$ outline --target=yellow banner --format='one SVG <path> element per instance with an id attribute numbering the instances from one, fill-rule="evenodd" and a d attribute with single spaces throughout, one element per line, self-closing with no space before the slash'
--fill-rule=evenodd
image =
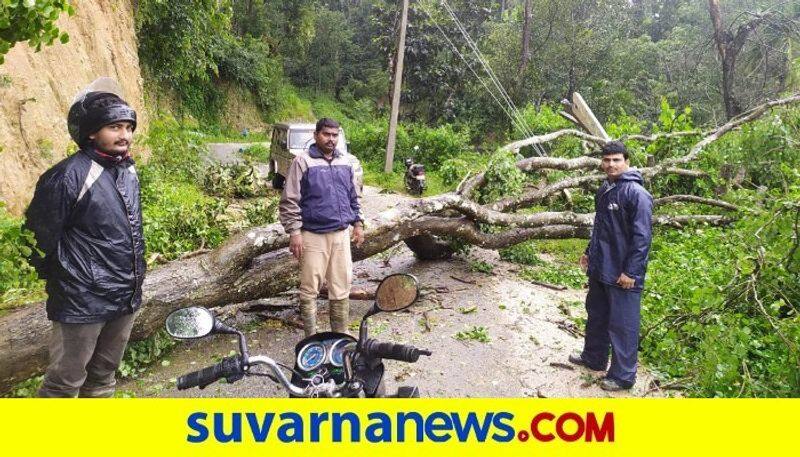
<path id="1" fill-rule="evenodd" d="M 81 400 L 0 399 L 0 433 L 4 455 L 107 455 L 144 457 L 168 455 L 221 456 L 310 455 L 344 452 L 348 455 L 413 456 L 430 455 L 443 456 L 529 456 L 542 455 L 675 456 L 796 455 L 800 400 L 611 399 L 607 400 L 506 399 L 333 400 L 265 399 L 140 399 Z"/>

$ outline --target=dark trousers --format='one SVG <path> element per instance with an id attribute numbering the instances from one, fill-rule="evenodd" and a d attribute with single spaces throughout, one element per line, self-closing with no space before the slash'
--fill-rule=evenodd
<path id="1" fill-rule="evenodd" d="M 45 375 L 43 384 L 38 393 L 38 397 L 109 397 L 114 395 L 116 382 L 115 372 L 120 363 L 131 332 L 134 320 L 134 314 L 127 314 L 108 322 L 81 324 L 72 324 L 53 322 L 50 344 L 50 362 Z"/>
<path id="2" fill-rule="evenodd" d="M 589 367 L 602 371 L 607 366 L 610 346 L 611 350 L 611 365 L 606 375 L 626 387 L 632 386 L 635 382 L 637 367 L 640 321 L 641 291 L 626 290 L 619 287 L 605 284 L 593 278 L 589 278 L 589 291 L 586 298 L 587 319 L 585 341 L 582 357 Z"/>

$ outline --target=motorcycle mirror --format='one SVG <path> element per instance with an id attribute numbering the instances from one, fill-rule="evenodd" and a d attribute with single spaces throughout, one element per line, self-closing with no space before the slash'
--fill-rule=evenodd
<path id="1" fill-rule="evenodd" d="M 414 276 L 407 274 L 394 274 L 383 279 L 376 292 L 376 300 L 375 304 L 379 311 L 390 312 L 402 310 L 410 306 L 417 300 L 419 293 L 418 281 Z"/>
<path id="2" fill-rule="evenodd" d="M 211 333 L 215 325 L 215 319 L 212 313 L 208 309 L 201 307 L 190 307 L 173 311 L 166 319 L 165 324 L 166 330 L 172 337 L 180 339 L 191 339 L 204 337 Z"/>

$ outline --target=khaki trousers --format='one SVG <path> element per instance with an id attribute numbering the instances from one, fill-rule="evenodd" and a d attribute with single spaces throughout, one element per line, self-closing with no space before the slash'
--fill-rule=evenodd
<path id="1" fill-rule="evenodd" d="M 350 245 L 350 229 L 322 234 L 318 234 L 302 230 L 303 250 L 300 261 L 300 283 L 299 294 L 301 300 L 311 301 L 316 299 L 324 280 L 327 281 L 329 300 L 341 300 L 349 297 L 352 280 L 352 261 Z"/>
<path id="2" fill-rule="evenodd" d="M 86 324 L 72 324 L 53 322 L 49 349 L 50 361 L 44 379 L 43 384 L 38 393 L 38 397 L 112 397 L 115 391 L 115 372 L 122 358 L 130 335 L 134 320 L 134 314 L 126 314 L 112 321 Z"/>

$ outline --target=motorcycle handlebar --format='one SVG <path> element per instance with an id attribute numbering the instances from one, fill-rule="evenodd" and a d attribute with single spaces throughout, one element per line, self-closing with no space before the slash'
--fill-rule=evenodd
<path id="1" fill-rule="evenodd" d="M 431 356 L 431 351 L 417 348 L 413 346 L 386 342 L 378 342 L 377 340 L 369 339 L 363 344 L 362 351 L 365 355 L 374 358 L 379 358 L 390 359 L 412 363 L 416 362 L 421 355 Z"/>
<path id="2" fill-rule="evenodd" d="M 183 390 L 195 387 L 202 389 L 214 382 L 224 377 L 229 382 L 234 382 L 240 379 L 244 376 L 244 371 L 242 361 L 240 355 L 223 359 L 220 363 L 179 377 L 177 381 L 177 386 L 178 390 Z"/>

